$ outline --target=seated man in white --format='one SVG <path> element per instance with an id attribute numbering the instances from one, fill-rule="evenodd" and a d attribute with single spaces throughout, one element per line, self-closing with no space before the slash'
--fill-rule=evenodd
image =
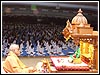
<path id="1" fill-rule="evenodd" d="M 28 52 L 27 52 L 29 56 L 34 56 L 35 52 L 34 50 L 34 46 L 31 44 L 30 44 Z"/>
<path id="2" fill-rule="evenodd" d="M 58 45 L 57 48 L 57 54 L 60 55 L 64 55 L 64 53 L 62 51 L 62 45 Z"/>
<path id="3" fill-rule="evenodd" d="M 43 57 L 44 53 L 44 47 L 43 46 L 39 46 L 37 54 L 40 56 L 42 55 Z"/>
<path id="4" fill-rule="evenodd" d="M 67 50 L 68 49 L 66 43 L 63 42 L 62 47 L 63 50 Z"/>
<path id="5" fill-rule="evenodd" d="M 23 40 L 22 43 L 20 45 L 21 54 L 23 54 L 23 48 L 22 50 L 23 46 Z"/>
<path id="6" fill-rule="evenodd" d="M 50 56 L 54 56 L 54 47 L 52 45 L 50 50 L 49 53 Z"/>
<path id="7" fill-rule="evenodd" d="M 46 46 L 47 52 L 50 56 L 51 52 L 50 54 L 51 50 L 51 45 L 49 43 L 47 47 Z"/>
<path id="8" fill-rule="evenodd" d="M 54 46 L 53 44 L 52 52 L 54 56 L 57 55 L 57 48 L 56 43 Z"/>

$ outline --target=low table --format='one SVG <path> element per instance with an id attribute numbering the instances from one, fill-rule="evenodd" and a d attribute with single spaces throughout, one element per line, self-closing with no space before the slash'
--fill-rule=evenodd
<path id="1" fill-rule="evenodd" d="M 68 57 L 67 56 L 65 57 L 55 56 L 51 56 L 50 58 L 55 67 L 58 71 L 89 71 L 89 67 L 86 63 L 82 62 L 81 64 L 76 64 L 68 62 Z"/>

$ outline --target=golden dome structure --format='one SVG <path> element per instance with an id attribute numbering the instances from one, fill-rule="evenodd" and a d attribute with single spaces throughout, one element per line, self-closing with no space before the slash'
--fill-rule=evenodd
<path id="1" fill-rule="evenodd" d="M 80 25 L 82 22 L 85 26 L 85 24 L 88 24 L 88 22 L 85 16 L 84 17 L 82 13 L 83 11 L 82 12 L 81 7 L 78 11 L 78 13 L 72 20 L 71 24 L 74 25 Z"/>
<path id="2" fill-rule="evenodd" d="M 64 38 L 69 38 L 70 36 L 70 34 L 92 34 L 93 32 L 93 27 L 90 27 L 90 23 L 89 25 L 88 22 L 85 16 L 84 17 L 82 13 L 83 11 L 81 9 L 81 7 L 78 11 L 78 13 L 72 20 L 70 24 L 69 18 L 66 22 L 66 26 L 63 30 L 62 34 L 64 35 Z"/>
<path id="3" fill-rule="evenodd" d="M 67 42 L 69 38 L 72 38 L 74 41 L 75 45 L 80 45 L 80 53 L 81 51 L 80 55 L 80 59 L 76 59 L 72 62 L 74 63 L 78 63 L 76 64 L 81 63 L 81 60 L 86 62 L 89 66 L 89 67 L 93 67 L 91 68 L 98 70 L 98 31 L 93 31 L 93 27 L 90 26 L 90 24 L 88 24 L 88 22 L 86 18 L 86 17 L 83 16 L 82 11 L 83 10 L 79 9 L 78 14 L 73 18 L 71 24 L 68 19 L 66 22 L 66 26 L 63 30 L 62 34 L 63 34 L 65 39 L 66 39 Z"/>

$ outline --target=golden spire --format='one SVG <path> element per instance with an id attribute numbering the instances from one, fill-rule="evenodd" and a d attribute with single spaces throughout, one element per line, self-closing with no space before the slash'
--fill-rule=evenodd
<path id="1" fill-rule="evenodd" d="M 72 33 L 72 26 L 69 20 L 69 18 L 66 23 L 67 23 L 66 28 L 70 31 L 68 32 Z"/>
<path id="2" fill-rule="evenodd" d="M 69 18 L 66 23 L 68 24 L 65 26 L 70 27 L 71 23 L 70 24 Z"/>
<path id="3" fill-rule="evenodd" d="M 78 11 L 78 13 L 82 13 L 83 11 L 82 12 L 81 7 Z"/>

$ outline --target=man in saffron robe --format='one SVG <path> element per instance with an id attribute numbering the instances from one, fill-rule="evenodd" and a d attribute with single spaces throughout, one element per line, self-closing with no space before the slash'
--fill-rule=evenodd
<path id="1" fill-rule="evenodd" d="M 19 45 L 15 44 L 11 44 L 11 46 L 9 48 L 10 51 L 9 51 L 8 55 L 3 64 L 3 68 L 6 72 L 7 73 L 35 73 L 36 71 L 37 70 L 32 67 L 29 67 L 22 63 L 20 59 L 17 57 L 21 54 L 20 53 Z"/>

